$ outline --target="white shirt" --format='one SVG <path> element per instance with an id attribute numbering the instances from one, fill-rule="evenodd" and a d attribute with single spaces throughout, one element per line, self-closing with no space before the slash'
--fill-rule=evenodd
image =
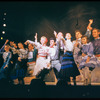
<path id="1" fill-rule="evenodd" d="M 30 51 L 28 54 L 28 59 L 32 59 L 33 57 L 33 51 Z"/>
<path id="2" fill-rule="evenodd" d="M 35 44 L 37 49 L 38 49 L 38 55 L 43 56 L 48 56 L 49 48 L 48 46 L 43 46 L 38 42 L 34 41 L 36 42 L 34 42 L 30 40 L 26 40 L 30 42 L 28 43 Z"/>
<path id="3" fill-rule="evenodd" d="M 64 50 L 71 51 L 73 52 L 73 43 L 71 42 L 72 41 L 67 39 L 65 42 Z"/>
<path id="4" fill-rule="evenodd" d="M 56 50 L 56 46 L 52 46 L 54 47 L 49 47 L 49 55 L 51 58 L 55 56 Z"/>

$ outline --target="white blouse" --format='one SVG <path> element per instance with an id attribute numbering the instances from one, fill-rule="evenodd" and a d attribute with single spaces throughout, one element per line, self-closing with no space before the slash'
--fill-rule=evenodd
<path id="1" fill-rule="evenodd" d="M 26 40 L 30 42 L 28 43 L 34 44 L 32 45 L 36 45 L 36 49 L 38 49 L 38 55 L 43 56 L 48 56 L 49 51 L 49 47 L 47 46 L 43 46 L 38 42 L 36 41 L 34 42 L 30 40 Z"/>
<path id="2" fill-rule="evenodd" d="M 64 50 L 71 51 L 73 52 L 73 43 L 71 42 L 72 41 L 67 39 L 65 42 Z"/>

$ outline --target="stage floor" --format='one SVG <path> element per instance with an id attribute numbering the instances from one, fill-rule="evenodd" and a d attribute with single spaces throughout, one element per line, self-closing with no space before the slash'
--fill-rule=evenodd
<path id="1" fill-rule="evenodd" d="M 100 85 L 100 67 L 95 68 L 92 72 L 91 77 L 91 85 Z M 32 79 L 37 79 L 34 77 L 25 77 L 24 79 L 25 85 L 30 85 Z M 76 85 L 83 85 L 83 80 L 82 77 L 80 82 L 80 75 L 76 77 Z M 46 85 L 56 85 L 57 81 L 56 77 L 55 76 L 55 82 L 46 82 L 45 81 Z M 18 84 L 18 79 L 14 80 L 14 83 L 17 84 Z M 71 79 L 71 83 L 73 86 L 72 77 Z"/>
<path id="2" fill-rule="evenodd" d="M 25 77 L 24 79 L 25 85 L 30 85 L 32 79 L 36 79 L 34 76 L 32 77 Z M 56 76 L 55 78 L 55 82 L 45 82 L 46 85 L 56 85 L 57 81 Z M 83 85 L 83 81 L 76 81 L 76 85 Z M 91 85 L 100 85 L 100 82 L 91 82 Z M 18 79 L 16 79 L 15 81 L 14 79 L 14 84 L 17 85 L 18 83 Z M 71 81 L 71 85 L 74 85 L 73 81 Z"/>

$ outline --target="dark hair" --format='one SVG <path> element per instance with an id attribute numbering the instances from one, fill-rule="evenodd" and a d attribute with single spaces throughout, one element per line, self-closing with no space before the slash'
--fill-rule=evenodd
<path id="1" fill-rule="evenodd" d="M 7 43 L 5 46 L 10 47 Z"/>
<path id="2" fill-rule="evenodd" d="M 29 46 L 29 44 L 32 46 L 34 47 L 34 45 L 30 43 L 27 45 Z"/>
<path id="3" fill-rule="evenodd" d="M 52 37 L 49 39 L 52 40 L 57 41 Z"/>
<path id="4" fill-rule="evenodd" d="M 93 30 L 97 30 L 97 32 L 100 32 L 100 30 L 96 28 L 93 28 Z"/>
<path id="5" fill-rule="evenodd" d="M 83 35 L 81 39 L 83 38 L 87 38 L 87 43 L 91 42 L 90 41 L 88 37 L 84 35 Z"/>
<path id="6" fill-rule="evenodd" d="M 80 30 L 76 30 L 75 33 L 78 32 L 82 35 L 82 32 Z"/>

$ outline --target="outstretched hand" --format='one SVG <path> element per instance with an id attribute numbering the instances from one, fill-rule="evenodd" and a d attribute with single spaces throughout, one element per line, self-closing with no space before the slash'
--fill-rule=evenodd
<path id="1" fill-rule="evenodd" d="M 7 39 L 5 43 L 6 44 L 10 41 Z"/>
<path id="2" fill-rule="evenodd" d="M 93 19 L 89 19 L 89 23 L 92 24 L 93 23 Z"/>
<path id="3" fill-rule="evenodd" d="M 37 41 L 37 32 L 35 36 L 34 36 Z"/>
<path id="4" fill-rule="evenodd" d="M 89 19 L 89 23 L 87 27 L 87 29 L 92 30 L 91 24 L 93 23 L 93 19 Z"/>
<path id="5" fill-rule="evenodd" d="M 57 37 L 57 32 L 55 30 L 54 33 L 55 37 Z"/>
<path id="6" fill-rule="evenodd" d="M 30 41 L 27 41 L 23 44 L 27 45 L 29 42 Z"/>

